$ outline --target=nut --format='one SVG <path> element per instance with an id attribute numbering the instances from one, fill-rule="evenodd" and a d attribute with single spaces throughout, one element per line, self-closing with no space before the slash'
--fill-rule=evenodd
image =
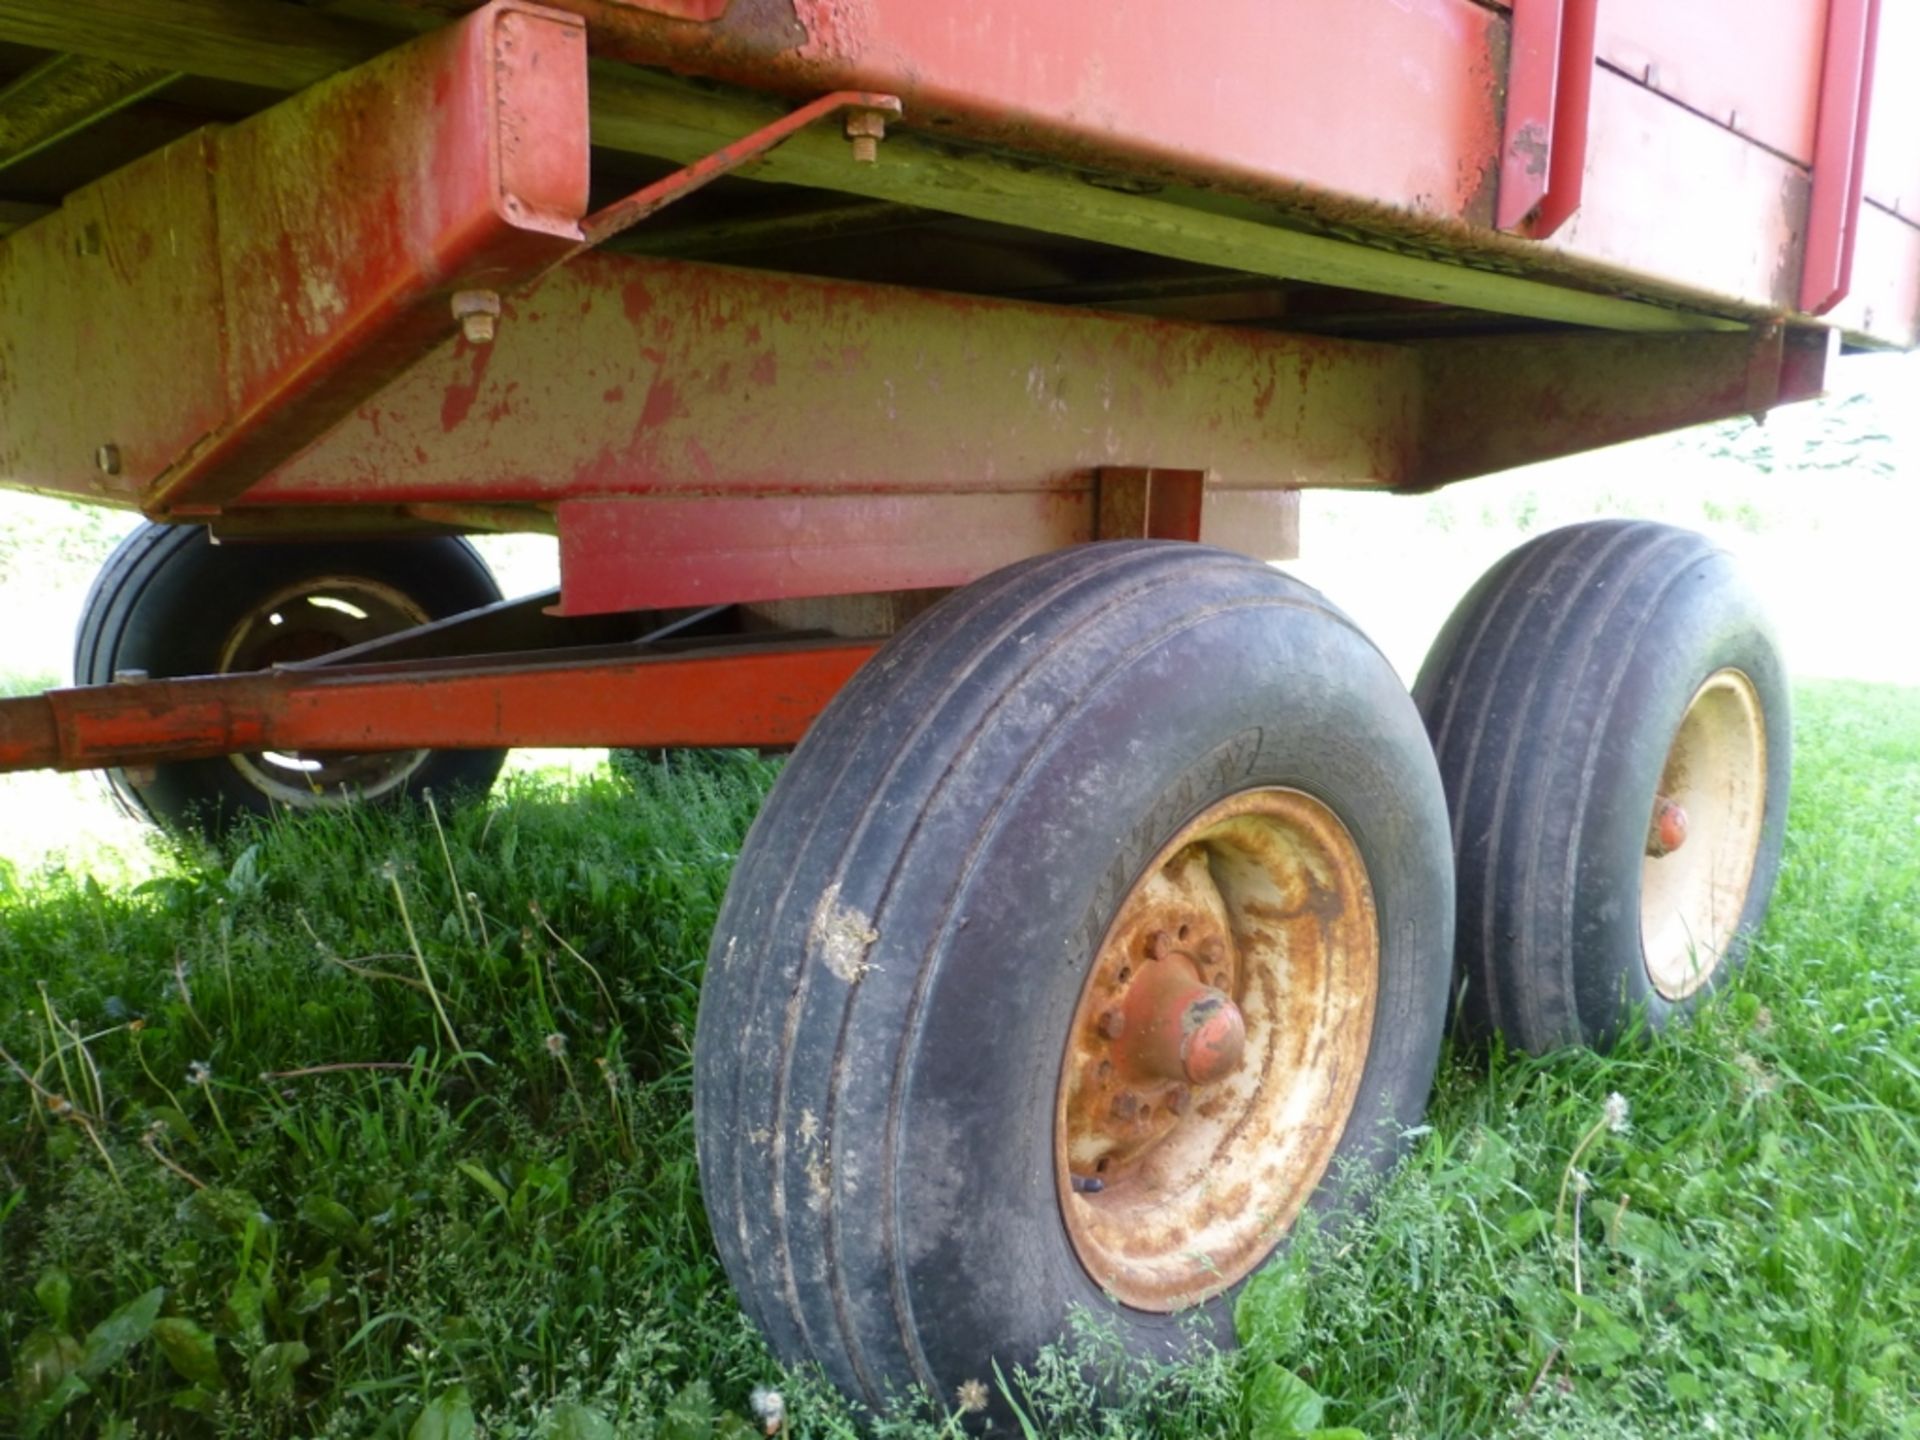
<path id="1" fill-rule="evenodd" d="M 860 164 L 871 165 L 877 163 L 879 143 L 886 133 L 886 116 L 884 112 L 873 110 L 855 110 L 846 115 L 845 133 L 852 142 L 853 159 Z"/>
<path id="2" fill-rule="evenodd" d="M 457 292 L 452 296 L 451 307 L 454 318 L 460 322 L 464 338 L 471 345 L 483 345 L 491 343 L 495 337 L 497 320 L 501 312 L 501 298 L 497 292 L 489 290 L 467 290 Z"/>
<path id="3" fill-rule="evenodd" d="M 1125 1014 L 1117 1005 L 1102 1012 L 1098 1019 L 1097 1027 L 1101 1035 L 1109 1040 L 1119 1038 L 1125 1030 Z"/>

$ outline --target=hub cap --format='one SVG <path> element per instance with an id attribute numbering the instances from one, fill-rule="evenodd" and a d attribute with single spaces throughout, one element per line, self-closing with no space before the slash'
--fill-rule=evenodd
<path id="1" fill-rule="evenodd" d="M 1641 876 L 1641 933 L 1644 962 L 1653 988 L 1671 1002 L 1685 999 L 1706 984 L 1738 928 L 1752 880 L 1764 816 L 1766 783 L 1766 735 L 1758 694 L 1745 674 L 1729 668 L 1710 676 L 1693 698 L 1674 737 L 1655 804 Z"/>
<path id="2" fill-rule="evenodd" d="M 356 578 L 320 578 L 305 581 L 269 597 L 240 619 L 220 651 L 219 673 L 247 671 L 300 662 L 427 623 L 430 617 L 405 594 L 377 582 Z M 230 756 L 230 761 L 254 788 L 291 807 L 308 809 L 339 804 L 349 798 L 374 799 L 401 786 L 429 758 L 426 750 L 365 753 L 319 752 L 271 752 Z"/>
<path id="3" fill-rule="evenodd" d="M 1152 1312 L 1179 1309 L 1240 1280 L 1268 1255 L 1322 1177 L 1345 1129 L 1367 1058 L 1378 982 L 1379 942 L 1372 891 L 1356 844 L 1331 809 L 1303 792 L 1275 787 L 1244 792 L 1203 811 L 1163 849 L 1125 897 L 1094 961 L 1069 1034 L 1056 1105 L 1056 1173 L 1063 1215 L 1077 1254 L 1090 1275 L 1123 1303 Z"/>

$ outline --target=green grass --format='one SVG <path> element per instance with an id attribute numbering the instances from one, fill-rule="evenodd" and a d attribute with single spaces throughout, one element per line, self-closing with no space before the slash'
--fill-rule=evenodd
<path id="1" fill-rule="evenodd" d="M 105 889 L 74 869 L 0 875 L 0 1433 L 194 1435 L 453 1435 L 470 1412 L 489 1435 L 743 1435 L 751 1387 L 779 1384 L 799 1436 L 857 1434 L 858 1421 L 807 1376 L 782 1376 L 735 1308 L 705 1234 L 690 1137 L 688 1051 L 704 947 L 732 857 L 774 768 L 738 760 L 641 768 L 628 781 L 519 779 L 489 803 L 435 819 L 368 814 L 263 829 L 220 851 L 182 850 L 142 885 Z M 1616 1056 L 1449 1056 L 1426 1133 L 1362 1221 L 1302 1239 L 1241 1307 L 1248 1349 L 1169 1371 L 1127 1370 L 1117 1408 L 1093 1403 L 1088 1366 L 1127 1368 L 1095 1321 L 1008 1386 L 1044 1435 L 1288 1436 L 1315 1423 L 1367 1435 L 1920 1435 L 1920 757 L 1920 692 L 1823 684 L 1803 690 L 1796 798 L 1781 889 L 1752 966 L 1690 1028 L 1630 1041 Z M 935 1407 L 880 1434 L 954 1434 Z M 1622 1132 L 1600 1123 L 1615 1091 L 1632 1112 Z"/>

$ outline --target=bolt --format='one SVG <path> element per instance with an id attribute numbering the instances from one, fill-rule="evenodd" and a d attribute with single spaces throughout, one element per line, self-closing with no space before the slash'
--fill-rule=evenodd
<path id="1" fill-rule="evenodd" d="M 1169 1111 L 1176 1116 L 1183 1115 L 1187 1110 L 1190 1099 L 1190 1092 L 1183 1086 L 1176 1086 L 1167 1094 L 1165 1102 Z"/>
<path id="2" fill-rule="evenodd" d="M 1139 1097 L 1131 1091 L 1124 1091 L 1114 1097 L 1111 1108 L 1112 1115 L 1117 1119 L 1124 1121 L 1130 1121 L 1136 1117 L 1140 1107 Z"/>
<path id="3" fill-rule="evenodd" d="M 101 472 L 110 476 L 117 475 L 121 472 L 122 462 L 119 447 L 111 442 L 99 446 L 96 452 L 96 465 Z"/>
<path id="4" fill-rule="evenodd" d="M 1125 1030 L 1125 1015 L 1118 1006 L 1105 1010 L 1098 1018 L 1097 1027 L 1100 1034 L 1110 1040 L 1119 1038 Z"/>
<path id="5" fill-rule="evenodd" d="M 497 292 L 489 290 L 466 290 L 457 292 L 452 296 L 451 307 L 454 318 L 460 322 L 464 337 L 469 344 L 478 346 L 491 343 L 495 337 L 497 317 L 501 314 L 501 299 Z"/>
<path id="6" fill-rule="evenodd" d="M 1679 849 L 1686 841 L 1689 825 L 1685 809 L 1669 797 L 1660 794 L 1656 800 L 1646 842 L 1646 853 L 1649 857 L 1661 858 Z"/>
<path id="7" fill-rule="evenodd" d="M 1104 1180 L 1097 1177 L 1090 1176 L 1070 1175 L 1070 1182 L 1072 1190 L 1077 1193 L 1096 1194 L 1104 1190 Z"/>
<path id="8" fill-rule="evenodd" d="M 1161 960 L 1174 951 L 1176 942 L 1172 932 L 1161 930 L 1153 933 L 1148 941 L 1147 952 L 1150 959 Z"/>
<path id="9" fill-rule="evenodd" d="M 884 112 L 872 110 L 856 110 L 848 114 L 845 123 L 845 133 L 852 142 L 853 160 L 859 164 L 868 165 L 877 164 L 879 143 L 886 133 L 886 116 Z"/>
<path id="10" fill-rule="evenodd" d="M 1199 945 L 1199 955 L 1207 964 L 1217 966 L 1223 962 L 1225 955 L 1225 944 L 1218 936 L 1210 936 Z"/>

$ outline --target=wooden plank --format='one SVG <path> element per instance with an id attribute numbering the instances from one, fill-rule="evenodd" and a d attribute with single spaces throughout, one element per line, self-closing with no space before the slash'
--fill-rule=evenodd
<path id="1" fill-rule="evenodd" d="M 825 127 L 800 135 L 754 167 L 754 178 L 817 187 L 1267 276 L 1387 293 L 1437 303 L 1627 331 L 1727 328 L 1731 322 L 1294 230 L 1237 215 L 1208 213 L 1164 199 L 1106 190 L 1068 171 L 1017 165 L 987 155 L 948 152 L 902 134 L 885 142 L 880 165 L 855 165 L 843 138 Z M 65 0 L 54 10 L 28 0 L 0 0 L 0 39 L 122 60 L 131 55 L 192 73 L 293 90 L 369 57 L 399 37 L 293 6 L 266 6 L 244 0 Z M 699 89 L 605 61 L 594 66 L 594 143 L 685 163 L 701 157 L 784 114 L 784 106 L 764 98 Z"/>
<path id="2" fill-rule="evenodd" d="M 53 212 L 56 207 L 30 202 L 11 200 L 0 200 L 0 236 L 4 236 Z"/>
<path id="3" fill-rule="evenodd" d="M 1263 276 L 1367 290 L 1437 303 L 1620 330 L 1740 329 L 1736 323 L 1308 233 L 1235 214 L 1205 211 L 1161 197 L 1122 193 L 1061 170 L 1008 163 L 991 156 L 939 149 L 904 134 L 886 140 L 877 166 L 854 165 L 844 138 L 823 128 L 799 134 L 744 173 L 761 180 L 832 189 Z M 596 63 L 594 74 L 593 140 L 599 145 L 689 162 L 779 116 L 781 108 L 767 101 L 694 90 L 649 74 Z"/>
<path id="4" fill-rule="evenodd" d="M 0 170 L 165 87 L 180 76 L 177 71 L 138 66 L 86 55 L 56 54 L 0 89 Z"/>
<path id="5" fill-rule="evenodd" d="M 298 90 L 372 57 L 403 38 L 385 31 L 342 22 L 305 7 L 248 0 L 57 0 L 0 0 L 0 40 L 58 52 L 84 55 L 135 67 L 181 72 L 273 89 Z"/>

